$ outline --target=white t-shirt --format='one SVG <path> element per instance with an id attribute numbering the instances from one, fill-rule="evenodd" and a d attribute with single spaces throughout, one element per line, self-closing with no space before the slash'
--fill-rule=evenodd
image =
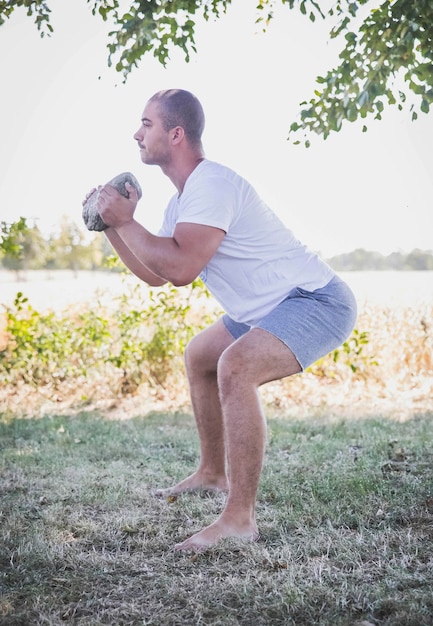
<path id="1" fill-rule="evenodd" d="M 298 241 L 293 234 L 260 198 L 252 186 L 232 170 L 215 162 L 204 160 L 196 167 L 187 180 L 182 194 L 173 196 L 166 209 L 163 224 L 158 235 L 172 237 L 177 223 L 191 223 L 212 226 L 224 230 L 226 234 L 217 251 L 200 275 L 210 291 L 229 315 L 236 321 L 254 325 L 281 302 L 293 288 L 298 287 L 311 291 L 326 285 L 335 275 L 332 269 L 314 253 Z"/>

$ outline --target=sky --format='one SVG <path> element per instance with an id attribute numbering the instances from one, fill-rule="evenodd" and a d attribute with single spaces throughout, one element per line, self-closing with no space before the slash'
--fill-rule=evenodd
<path id="1" fill-rule="evenodd" d="M 142 165 L 134 137 L 147 99 L 160 89 L 179 87 L 196 93 L 206 113 L 206 127 L 203 139 L 206 157 L 232 167 L 254 185 L 262 197 L 304 243 L 328 257 L 361 247 L 387 254 L 396 251 L 408 252 L 415 248 L 433 250 L 433 161 L 430 154 L 433 143 L 433 114 L 420 116 L 417 122 L 410 121 L 409 114 L 388 108 L 381 122 L 367 121 L 368 133 L 361 133 L 362 124 L 345 124 L 340 132 L 325 140 L 312 136 L 310 149 L 287 142 L 288 130 L 300 111 L 299 103 L 312 97 L 317 76 L 336 64 L 340 44 L 328 41 L 329 25 L 314 22 L 283 5 L 275 7 L 275 17 L 265 34 L 256 24 L 256 2 L 234 2 L 222 19 L 199 23 L 196 38 L 197 53 L 187 64 L 181 51 L 174 50 L 166 69 L 149 55 L 126 81 L 107 64 L 107 33 L 110 27 L 92 14 L 85 0 L 62 0 L 61 6 L 51 4 L 54 35 L 41 39 L 31 19 L 20 8 L 0 30 L 0 220 L 9 222 L 24 216 L 47 234 L 56 230 L 64 214 L 81 226 L 81 204 L 86 192 L 121 172 L 130 170 L 140 182 L 144 192 L 135 217 L 154 233 L 158 230 L 166 204 L 176 190 L 157 167 Z"/>

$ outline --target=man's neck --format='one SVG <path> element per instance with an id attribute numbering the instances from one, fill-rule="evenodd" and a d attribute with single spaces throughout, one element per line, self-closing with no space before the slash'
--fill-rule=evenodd
<path id="1" fill-rule="evenodd" d="M 182 194 L 186 181 L 195 169 L 205 158 L 204 153 L 199 155 L 195 155 L 194 158 L 183 160 L 181 163 L 175 164 L 171 167 L 161 168 L 163 172 L 172 182 L 180 195 Z"/>

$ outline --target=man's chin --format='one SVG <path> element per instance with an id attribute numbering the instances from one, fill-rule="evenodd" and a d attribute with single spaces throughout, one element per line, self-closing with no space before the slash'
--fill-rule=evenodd
<path id="1" fill-rule="evenodd" d="M 150 165 L 154 165 L 155 163 L 155 161 L 143 150 L 140 151 L 140 155 L 141 161 L 145 164 Z"/>

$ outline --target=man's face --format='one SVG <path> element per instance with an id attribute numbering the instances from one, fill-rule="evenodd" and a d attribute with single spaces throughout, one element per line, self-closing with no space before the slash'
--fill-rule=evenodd
<path id="1" fill-rule="evenodd" d="M 144 109 L 141 120 L 141 125 L 137 132 L 134 134 L 134 138 L 137 142 L 140 149 L 141 160 L 147 164 L 163 166 L 168 164 L 171 159 L 171 154 L 169 136 L 169 132 L 164 130 L 160 117 L 158 104 L 155 102 L 149 102 Z"/>

